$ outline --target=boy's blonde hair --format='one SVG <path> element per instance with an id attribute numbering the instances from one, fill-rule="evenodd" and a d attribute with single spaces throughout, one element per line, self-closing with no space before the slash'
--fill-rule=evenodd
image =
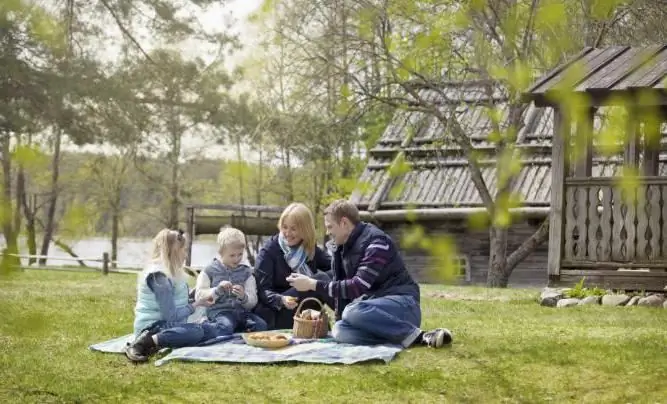
<path id="1" fill-rule="evenodd" d="M 181 230 L 172 230 L 164 228 L 157 234 L 153 240 L 153 252 L 152 256 L 153 262 L 157 262 L 162 264 L 160 269 L 170 278 L 177 278 L 185 275 L 183 269 L 187 253 L 186 249 L 187 241 L 187 237 Z"/>
<path id="2" fill-rule="evenodd" d="M 245 248 L 246 244 L 246 239 L 244 233 L 238 229 L 231 227 L 222 227 L 217 237 L 217 243 L 219 247 L 219 252 L 222 252 L 225 248 L 230 247 Z"/>
<path id="3" fill-rule="evenodd" d="M 312 260 L 315 254 L 316 240 L 316 230 L 313 215 L 310 209 L 302 203 L 295 202 L 287 206 L 282 213 L 279 219 L 278 225 L 278 229 L 281 230 L 286 219 L 289 220 L 293 223 L 302 239 L 302 246 L 307 255 L 308 259 Z"/>

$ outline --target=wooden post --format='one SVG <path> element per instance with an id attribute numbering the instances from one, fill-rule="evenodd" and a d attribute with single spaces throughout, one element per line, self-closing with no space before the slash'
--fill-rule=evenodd
<path id="1" fill-rule="evenodd" d="M 579 139 L 574 143 L 577 145 L 583 145 L 584 149 L 582 154 L 578 155 L 578 161 L 575 161 L 574 176 L 579 177 L 592 177 L 593 145 L 594 121 L 596 109 L 591 107 L 587 109 L 583 122 L 578 122 L 576 135 Z M 584 136 L 584 140 L 580 138 Z"/>
<path id="2" fill-rule="evenodd" d="M 102 261 L 103 265 L 102 270 L 103 275 L 108 275 L 109 271 L 109 264 L 110 266 L 109 253 L 104 251 Z"/>
<path id="3" fill-rule="evenodd" d="M 570 125 L 563 113 L 559 107 L 554 107 L 554 125 L 552 155 L 551 213 L 550 214 L 548 268 L 548 277 L 559 276 L 563 249 L 563 216 L 565 188 L 566 162 L 566 148 L 569 142 Z"/>
<path id="4" fill-rule="evenodd" d="M 644 159 L 643 174 L 646 176 L 659 176 L 659 159 L 660 149 L 661 131 L 660 131 L 662 122 L 658 120 L 644 123 Z"/>
<path id="5" fill-rule="evenodd" d="M 186 209 L 186 230 L 188 238 L 187 239 L 187 249 L 186 266 L 190 266 L 191 264 L 192 248 L 195 235 L 194 210 L 195 208 L 192 206 L 188 206 Z"/>

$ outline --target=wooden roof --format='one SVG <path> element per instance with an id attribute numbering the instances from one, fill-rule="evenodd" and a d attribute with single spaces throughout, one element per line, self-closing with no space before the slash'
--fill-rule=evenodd
<path id="1" fill-rule="evenodd" d="M 554 96 L 557 92 L 589 94 L 592 106 L 609 105 L 623 96 L 632 95 L 640 91 L 648 92 L 654 97 L 642 97 L 642 101 L 661 106 L 667 105 L 667 45 L 655 45 L 646 47 L 612 46 L 600 49 L 587 47 L 574 57 L 551 71 L 535 82 L 523 95 L 526 102 L 534 101 L 537 106 L 552 106 L 556 103 Z"/>
<path id="2" fill-rule="evenodd" d="M 444 128 L 437 119 L 419 112 L 398 111 L 375 146 L 369 151 L 368 162 L 359 180 L 360 185 L 349 199 L 362 210 L 391 210 L 413 208 L 459 208 L 484 207 L 470 176 L 466 157 L 447 137 Z M 523 115 L 524 126 L 518 134 L 517 143 L 522 150 L 522 167 L 514 186 L 514 192 L 520 194 L 526 207 L 548 207 L 550 203 L 551 181 L 551 150 L 553 127 L 553 108 L 537 107 L 531 103 Z M 483 176 L 490 189 L 492 196 L 496 191 L 496 174 L 494 146 L 488 139 L 491 127 L 488 109 L 483 103 L 486 96 L 482 87 L 448 85 L 445 93 L 450 97 L 458 98 L 457 117 L 464 130 L 468 133 L 475 148 L 488 156 L 482 163 Z M 620 164 L 613 160 L 594 159 L 593 176 L 614 176 Z M 398 175 L 390 174 L 388 169 L 400 151 L 404 153 L 405 160 L 409 165 L 408 171 Z M 430 97 L 434 105 L 439 102 L 437 93 L 424 89 L 421 97 Z M 502 113 L 502 119 L 506 122 L 508 109 L 505 102 L 494 101 Z M 667 175 L 667 153 L 661 157 L 660 175 Z M 602 108 L 596 118 L 596 128 L 603 126 L 601 117 L 606 111 Z M 412 137 L 407 136 L 410 130 L 414 132 Z"/>

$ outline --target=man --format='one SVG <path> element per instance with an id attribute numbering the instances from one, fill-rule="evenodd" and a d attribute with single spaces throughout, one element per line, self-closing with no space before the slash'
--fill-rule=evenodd
<path id="1" fill-rule="evenodd" d="M 400 344 L 405 347 L 420 345 L 439 348 L 452 343 L 452 334 L 448 329 L 440 328 L 426 332 L 420 330 L 421 316 L 419 287 L 409 274 L 395 244 L 389 236 L 372 224 L 361 222 L 358 210 L 355 205 L 345 200 L 336 200 L 325 211 L 325 227 L 336 245 L 332 262 L 333 281 L 329 282 L 317 280 L 300 274 L 293 274 L 286 279 L 298 291 L 316 291 L 330 295 L 335 301 L 336 322 L 333 329 L 333 338 L 340 342 L 361 345 L 370 345 L 386 343 Z"/>

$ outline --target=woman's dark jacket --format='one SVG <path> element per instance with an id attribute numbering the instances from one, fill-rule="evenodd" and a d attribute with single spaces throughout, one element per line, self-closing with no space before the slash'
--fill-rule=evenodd
<path id="1" fill-rule="evenodd" d="M 255 263 L 255 271 L 254 275 L 257 281 L 259 302 L 277 311 L 282 308 L 281 294 L 291 288 L 286 279 L 292 272 L 292 270 L 287 263 L 278 241 L 278 234 L 266 241 L 258 253 Z M 331 258 L 329 254 L 317 246 L 312 260 L 307 261 L 307 264 L 313 272 L 322 271 L 330 274 L 331 266 Z"/>

